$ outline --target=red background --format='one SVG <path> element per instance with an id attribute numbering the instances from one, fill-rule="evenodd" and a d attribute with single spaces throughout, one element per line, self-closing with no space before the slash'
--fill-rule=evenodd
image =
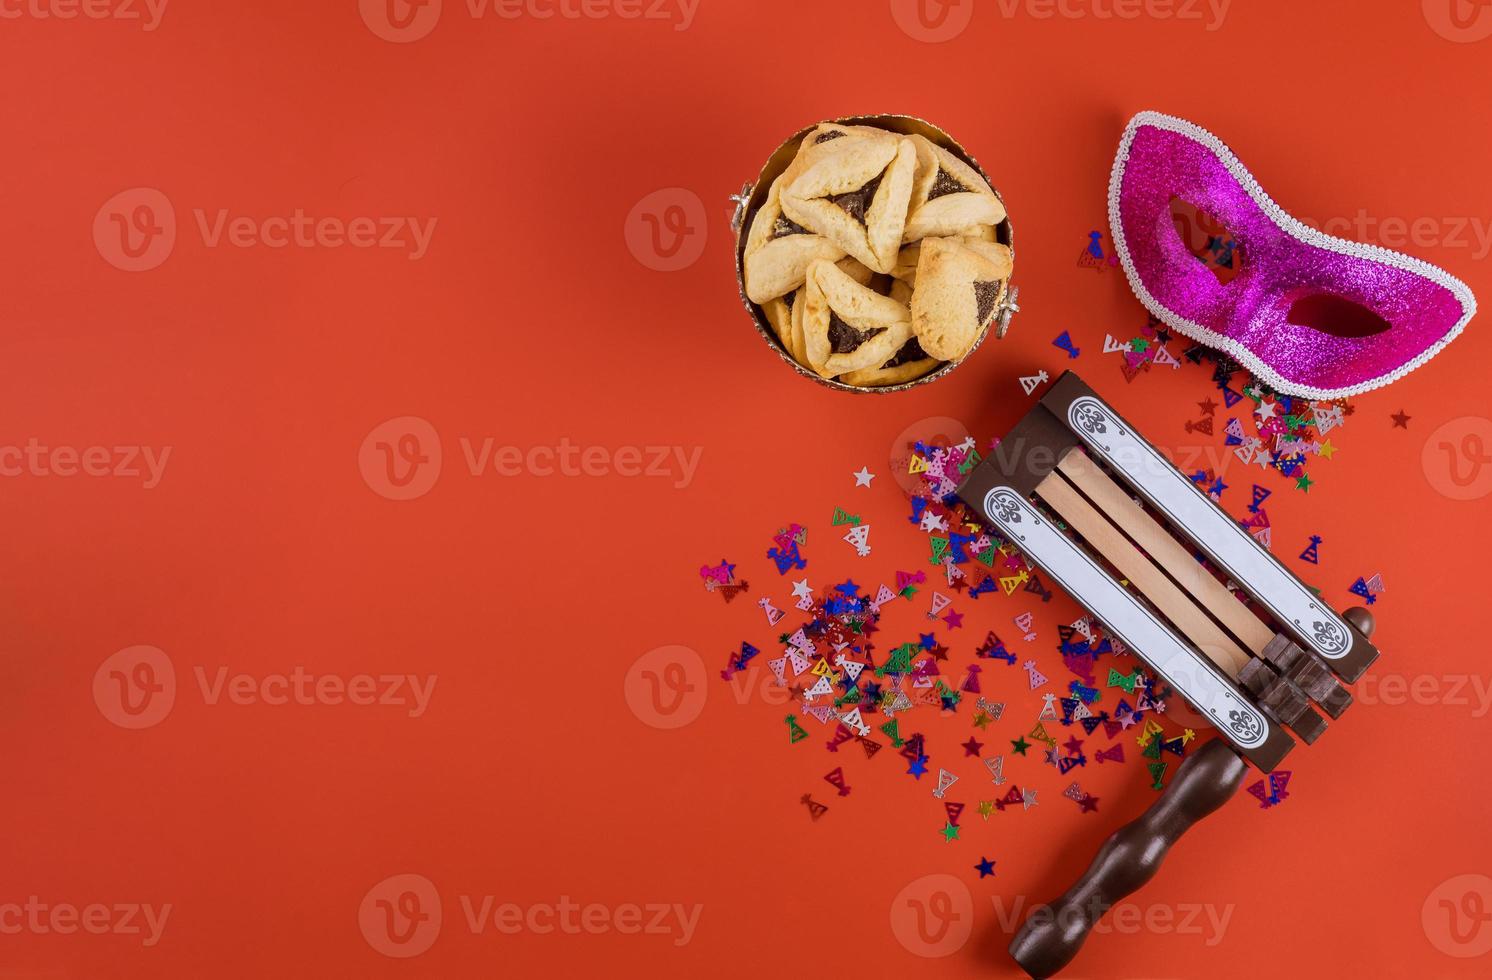
<path id="1" fill-rule="evenodd" d="M 811 581 L 884 580 L 926 558 L 888 467 L 892 439 L 918 419 L 952 415 L 987 440 L 1026 410 L 1017 376 L 1068 366 L 1051 339 L 1066 329 L 1084 351 L 1073 366 L 1162 446 L 1202 445 L 1182 428 L 1210 389 L 1205 370 L 1154 371 L 1127 386 L 1101 342 L 1134 336 L 1145 319 L 1119 272 L 1076 268 L 1089 229 L 1103 229 L 1107 173 L 1124 119 L 1144 107 L 1181 114 L 1224 136 L 1282 205 L 1303 216 L 1436 218 L 1444 240 L 1411 249 L 1492 296 L 1485 254 L 1452 240 L 1456 220 L 1492 221 L 1485 109 L 1492 41 L 1454 42 L 1419 5 L 1235 3 L 1215 31 L 1203 19 L 1063 17 L 981 3 L 957 38 L 926 44 L 899 28 L 887 3 L 704 2 L 686 31 L 659 20 L 474 17 L 450 0 L 427 38 L 393 44 L 370 31 L 355 2 L 175 3 L 152 32 L 129 20 L 39 17 L 34 2 L 0 25 L 0 120 L 9 150 L 0 195 L 5 381 L 0 388 L 0 444 L 173 447 L 163 480 L 25 475 L 0 480 L 12 560 L 0 565 L 8 671 L 0 695 L 8 803 L 0 819 L 0 902 L 173 904 L 159 944 L 119 935 L 0 934 L 0 961 L 13 976 L 435 976 L 619 971 L 632 976 L 1011 974 L 990 898 L 1041 900 L 1068 884 L 1102 838 L 1153 798 L 1140 765 L 1078 775 L 1103 805 L 1081 817 L 1037 759 L 1007 761 L 1007 774 L 1042 791 L 1031 812 L 964 817 L 963 840 L 945 845 L 930 787 L 874 763 L 787 744 L 779 705 L 735 701 L 714 673 L 742 639 L 770 640 L 754 598 L 792 599 L 761 554 L 788 521 L 808 524 Z M 1072 969 L 1081 976 L 1484 975 L 1487 960 L 1444 955 L 1420 911 L 1442 881 L 1487 870 L 1485 717 L 1433 697 L 1425 704 L 1362 703 L 1292 760 L 1292 798 L 1266 813 L 1245 795 L 1196 829 L 1138 903 L 1234 906 L 1223 941 L 1151 931 L 1096 937 Z M 950 378 L 903 395 L 855 398 L 802 381 L 765 348 L 735 298 L 728 199 L 784 136 L 820 118 L 881 110 L 925 115 L 958 137 L 993 175 L 1013 218 L 1023 313 Z M 1361 397 L 1308 495 L 1274 479 L 1275 550 L 1341 608 L 1356 576 L 1383 573 L 1377 675 L 1489 681 L 1476 612 L 1485 586 L 1487 506 L 1438 494 L 1420 462 L 1427 436 L 1450 418 L 1487 415 L 1487 326 L 1476 321 L 1445 355 L 1391 388 Z M 390 706 L 206 704 L 192 668 L 264 676 L 302 667 L 314 674 L 434 673 L 438 686 L 422 718 Z M 700 903 L 699 928 L 685 946 L 659 935 L 471 934 L 458 895 L 518 903 Z M 264 216 L 436 217 L 430 252 L 416 262 L 397 249 L 208 247 L 191 213 Z M 468 475 L 459 438 L 519 446 L 702 446 L 694 479 Z M 434 881 L 446 911 L 438 940 L 416 960 L 383 957 L 359 932 L 358 903 L 387 876 L 410 872 Z M 402 415 L 426 419 L 443 438 L 442 478 L 416 501 L 386 500 L 359 475 L 358 448 L 375 425 Z M 973 894 L 973 939 L 943 960 L 919 960 L 887 922 L 901 888 L 929 873 L 954 874 Z M 121 272 L 94 245 L 92 223 L 105 200 L 137 186 L 159 189 L 176 208 L 177 244 L 158 269 Z M 175 663 L 176 704 L 161 724 L 134 732 L 111 723 L 92 696 L 95 671 L 118 649 L 156 645 Z M 697 649 L 709 671 L 699 720 L 670 732 L 644 725 L 622 694 L 633 661 L 669 643 Z M 673 186 L 704 200 L 703 255 L 681 271 L 655 272 L 629 250 L 623 227 L 638 200 Z M 959 662 L 1027 605 L 998 596 L 948 639 Z M 753 583 L 748 600 L 727 606 L 701 589 L 697 568 L 725 556 Z M 858 560 L 827 524 L 836 505 L 871 521 L 874 557 Z M 1076 611 L 1062 598 L 1037 613 L 1042 663 L 1060 677 L 1051 630 Z M 855 793 L 834 799 L 821 773 L 843 762 Z M 1325 538 L 1319 569 L 1293 559 L 1311 533 Z M 807 790 L 832 808 L 815 824 L 796 800 Z M 1019 670 L 999 679 L 1030 718 Z M 1224 503 L 1240 513 L 1250 481 L 1242 473 Z M 966 735 L 966 718 L 940 730 L 949 750 Z M 871 490 L 852 488 L 861 464 L 878 474 Z M 997 859 L 997 877 L 977 880 L 972 864 Z"/>

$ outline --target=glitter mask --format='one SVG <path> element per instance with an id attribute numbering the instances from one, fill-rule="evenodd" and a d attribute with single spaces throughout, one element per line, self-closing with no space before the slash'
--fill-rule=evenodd
<path id="1" fill-rule="evenodd" d="M 1308 227 L 1279 208 L 1226 146 L 1211 133 L 1181 119 L 1144 111 L 1129 121 L 1118 149 L 1108 192 L 1112 239 L 1134 292 L 1153 315 L 1180 333 L 1227 352 L 1272 387 L 1285 394 L 1316 398 L 1335 398 L 1367 391 L 1398 379 L 1428 361 L 1463 329 L 1477 308 L 1467 285 L 1435 266 L 1389 249 L 1338 239 Z M 1223 228 L 1210 243 L 1232 275 L 1216 274 L 1177 228 L 1176 207 L 1190 207 Z"/>

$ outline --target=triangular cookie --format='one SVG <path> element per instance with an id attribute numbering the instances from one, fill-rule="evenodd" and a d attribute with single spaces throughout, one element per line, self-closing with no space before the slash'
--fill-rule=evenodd
<path id="1" fill-rule="evenodd" d="M 772 183 L 766 199 L 753 217 L 743 252 L 746 295 L 751 301 L 764 306 L 770 300 L 786 295 L 803 284 L 807 269 L 813 262 L 821 260 L 836 261 L 846 254 L 844 249 L 788 218 L 781 209 L 781 192 L 818 159 L 834 149 L 834 141 L 853 135 L 874 132 L 867 128 L 822 124 L 805 136 L 793 161 Z"/>
<path id="2" fill-rule="evenodd" d="M 762 305 L 768 320 L 787 352 L 802 365 L 808 365 L 802 322 L 802 314 L 807 286 L 802 286 L 793 292 Z M 837 267 L 861 285 L 868 285 L 875 274 L 853 258 L 847 257 L 836 263 Z"/>
<path id="3" fill-rule="evenodd" d="M 875 272 L 890 272 L 901 244 L 916 161 L 915 150 L 908 139 L 888 132 L 870 133 L 850 132 L 825 144 L 826 150 L 791 183 L 781 188 L 781 209 L 795 223 L 829 239 Z"/>
<path id="4" fill-rule="evenodd" d="M 955 236 L 980 225 L 995 225 L 1004 220 L 1006 213 L 1002 203 L 978 172 L 948 150 L 920 136 L 910 136 L 918 158 L 902 241 L 909 242 L 932 236 Z"/>
<path id="5" fill-rule="evenodd" d="M 801 320 L 807 364 L 824 377 L 880 366 L 893 357 L 912 336 L 910 311 L 904 305 L 857 282 L 833 263 L 819 262 L 810 267 L 801 302 Z"/>
<path id="6" fill-rule="evenodd" d="M 956 360 L 970 350 L 993 319 L 1004 296 L 1005 282 L 1012 270 L 1009 249 L 999 244 L 928 237 L 920 243 L 920 253 L 911 305 L 913 328 L 921 346 L 930 356 L 945 360 Z"/>
<path id="7" fill-rule="evenodd" d="M 780 202 L 780 190 L 786 177 L 785 173 L 772 184 L 767 198 L 754 217 L 744 251 L 745 284 L 747 297 L 754 303 L 763 304 L 788 293 L 802 285 L 808 268 L 813 262 L 823 260 L 834 261 L 844 256 L 846 251 L 833 242 L 800 226 L 783 214 Z"/>
<path id="8" fill-rule="evenodd" d="M 904 383 L 922 376 L 943 363 L 934 358 L 927 357 L 918 344 L 917 338 L 913 337 L 889 360 L 879 368 L 868 368 L 843 374 L 838 379 L 844 383 L 862 387 L 879 387 Z"/>

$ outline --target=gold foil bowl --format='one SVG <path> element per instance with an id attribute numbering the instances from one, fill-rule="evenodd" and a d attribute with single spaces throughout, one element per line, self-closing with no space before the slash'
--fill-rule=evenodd
<path id="1" fill-rule="evenodd" d="M 747 299 L 744 282 L 744 256 L 745 234 L 756 212 L 763 204 L 773 181 L 787 168 L 796 155 L 803 139 L 821 123 L 816 123 L 801 130 L 784 142 L 772 153 L 754 181 L 744 186 L 741 193 L 732 199 L 737 203 L 731 223 L 735 234 L 735 266 L 739 296 L 758 332 L 773 351 L 799 375 L 832 389 L 857 393 L 887 393 L 905 390 L 943 378 L 975 352 L 992 332 L 997 339 L 1004 336 L 1014 313 L 1018 311 L 1016 286 L 1009 282 L 993 322 L 962 357 L 946 362 L 926 375 L 901 384 L 873 387 L 856 386 L 823 377 L 795 360 L 778 340 L 761 307 Z M 1003 202 L 998 190 L 978 161 L 941 128 L 920 118 L 904 115 L 882 114 L 877 115 L 845 117 L 823 121 L 841 125 L 867 125 L 906 135 L 920 135 L 950 151 L 974 168 Z M 996 240 L 1013 250 L 1013 228 L 1008 215 L 996 228 Z"/>

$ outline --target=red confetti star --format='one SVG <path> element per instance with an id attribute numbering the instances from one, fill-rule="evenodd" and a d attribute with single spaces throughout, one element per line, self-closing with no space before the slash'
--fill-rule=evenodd
<path id="1" fill-rule="evenodd" d="M 1389 417 L 1394 421 L 1394 427 L 1398 427 L 1407 429 L 1407 423 L 1411 417 L 1404 413 L 1402 409 L 1397 413 L 1393 414 Z"/>
<path id="2" fill-rule="evenodd" d="M 969 756 L 979 757 L 982 743 L 977 742 L 972 736 L 969 740 L 961 745 L 966 750 L 966 757 Z"/>
<path id="3" fill-rule="evenodd" d="M 944 618 L 950 629 L 961 628 L 963 615 L 954 611 L 950 610 Z"/>

